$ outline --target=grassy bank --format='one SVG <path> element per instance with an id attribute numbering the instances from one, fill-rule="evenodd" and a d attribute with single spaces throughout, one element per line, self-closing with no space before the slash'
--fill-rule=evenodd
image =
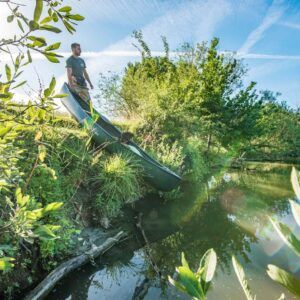
<path id="1" fill-rule="evenodd" d="M 109 154 L 105 150 L 94 145 L 88 131 L 79 127 L 74 120 L 68 117 L 55 115 L 55 118 L 45 124 L 37 124 L 26 126 L 10 122 L 11 132 L 15 137 L 0 150 L 9 160 L 8 165 L 1 165 L 5 175 L 1 182 L 0 192 L 1 198 L 0 207 L 1 215 L 0 260 L 4 270 L 1 274 L 0 293 L 8 298 L 33 285 L 61 262 L 73 255 L 82 242 L 79 236 L 82 229 L 87 226 L 111 227 L 121 214 L 123 206 L 137 200 L 147 192 L 153 190 L 143 180 L 142 167 L 130 157 Z M 161 140 L 153 140 L 151 144 L 144 145 L 146 150 L 155 158 L 176 172 L 183 176 L 184 180 L 194 181 L 203 180 L 208 173 L 209 166 L 205 160 L 201 145 L 197 140 L 190 138 L 185 145 L 177 143 L 171 144 Z M 181 193 L 179 189 L 165 194 L 165 199 L 174 199 Z M 134 133 L 135 139 L 142 143 L 143 137 L 137 129 Z M 129 123 L 117 124 L 123 129 L 134 126 Z"/>

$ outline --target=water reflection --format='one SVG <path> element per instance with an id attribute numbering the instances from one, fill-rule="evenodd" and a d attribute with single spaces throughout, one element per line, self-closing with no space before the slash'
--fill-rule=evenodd
<path id="1" fill-rule="evenodd" d="M 196 268 L 201 257 L 208 248 L 214 248 L 218 256 L 218 267 L 216 279 L 218 287 L 214 288 L 209 299 L 219 299 L 220 287 L 226 283 L 227 292 L 235 299 L 241 299 L 242 292 L 237 289 L 237 282 L 228 279 L 232 277 L 231 257 L 234 253 L 246 267 L 246 272 L 258 280 L 256 284 L 262 287 L 262 295 L 272 296 L 277 295 L 283 290 L 268 279 L 265 274 L 265 265 L 275 260 L 288 269 L 292 256 L 285 251 L 282 244 L 273 234 L 266 215 L 275 215 L 281 218 L 289 219 L 289 205 L 287 199 L 293 196 L 289 181 L 289 168 L 279 172 L 230 172 L 230 180 L 216 179 L 219 183 L 216 188 L 211 189 L 206 185 L 187 187 L 183 198 L 177 201 L 165 203 L 156 195 L 149 195 L 143 200 L 138 202 L 134 208 L 128 208 L 120 225 L 131 233 L 130 238 L 96 261 L 96 266 L 89 265 L 75 272 L 60 283 L 48 299 L 132 299 L 133 295 L 138 295 L 142 299 L 172 299 L 177 296 L 177 292 L 170 288 L 164 280 L 168 274 L 173 274 L 175 266 L 180 265 L 180 252 L 185 252 L 186 256 L 192 267 Z M 149 243 L 145 246 L 145 240 L 141 233 L 136 227 L 137 217 L 142 212 L 142 227 Z M 156 271 L 156 265 L 161 275 Z M 286 293 L 289 297 L 294 298 Z"/>

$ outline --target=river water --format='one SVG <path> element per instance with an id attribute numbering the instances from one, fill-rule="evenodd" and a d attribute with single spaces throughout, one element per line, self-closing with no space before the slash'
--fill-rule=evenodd
<path id="1" fill-rule="evenodd" d="M 157 195 L 149 195 L 136 203 L 135 207 L 126 209 L 119 226 L 129 232 L 129 238 L 95 261 L 95 265 L 88 265 L 74 272 L 60 282 L 49 296 L 48 299 L 106 299 L 110 300 L 127 299 L 190 299 L 167 284 L 166 275 L 174 275 L 175 267 L 180 265 L 180 253 L 184 252 L 191 267 L 196 269 L 202 256 L 207 249 L 214 248 L 218 256 L 218 264 L 211 288 L 208 293 L 208 299 L 213 300 L 228 299 L 239 300 L 245 298 L 231 264 L 231 256 L 235 255 L 243 266 L 251 288 L 257 299 L 278 299 L 281 293 L 285 293 L 287 299 L 297 299 L 278 284 L 272 281 L 266 274 L 267 264 L 274 264 L 300 276 L 300 259 L 286 246 L 282 242 L 271 226 L 267 216 L 275 217 L 288 224 L 298 235 L 296 225 L 291 215 L 288 200 L 294 198 L 290 182 L 291 165 L 266 165 L 259 170 L 245 171 L 231 171 L 226 174 L 222 173 L 215 174 L 208 183 L 185 186 L 181 199 L 165 201 Z M 136 226 L 139 214 L 142 225 L 144 237 Z"/>

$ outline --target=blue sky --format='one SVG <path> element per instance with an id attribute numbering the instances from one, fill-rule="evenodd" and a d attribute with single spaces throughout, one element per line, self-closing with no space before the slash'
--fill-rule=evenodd
<path id="1" fill-rule="evenodd" d="M 66 4 L 70 3 L 75 10 L 87 18 L 78 28 L 77 33 L 72 36 L 65 33 L 57 36 L 62 42 L 61 52 L 68 52 L 70 43 L 75 41 L 81 43 L 89 72 L 95 86 L 98 80 L 100 72 L 106 73 L 108 71 L 121 72 L 129 61 L 134 61 L 139 59 L 132 44 L 131 31 L 138 29 L 142 30 L 146 41 L 154 51 L 162 51 L 161 35 L 166 35 L 172 50 L 176 49 L 184 42 L 195 44 L 204 40 L 208 40 L 215 36 L 220 38 L 220 51 L 236 51 L 238 56 L 243 59 L 249 70 L 244 82 L 256 81 L 258 89 L 268 89 L 282 93 L 282 99 L 287 101 L 292 107 L 300 107 L 300 0 L 169 0 L 64 0 Z M 36 58 L 33 65 L 29 68 L 25 76 L 29 79 L 29 84 L 34 87 L 37 72 L 45 84 L 52 75 L 56 76 L 61 84 L 65 79 L 64 62 L 53 66 L 40 58 Z M 0 34 L 8 33 L 8 29 L 0 24 Z M 33 2 L 32 0 L 24 0 L 28 5 L 28 10 Z M 19 93 L 25 93 L 25 89 Z"/>

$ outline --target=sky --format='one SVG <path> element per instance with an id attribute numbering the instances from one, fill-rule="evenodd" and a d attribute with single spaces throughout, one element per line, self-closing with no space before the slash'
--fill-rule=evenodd
<path id="1" fill-rule="evenodd" d="M 300 107 L 300 0 L 294 0 L 65 0 L 64 3 L 72 6 L 74 11 L 85 16 L 85 21 L 81 22 L 75 34 L 61 33 L 54 38 L 62 42 L 60 50 L 67 58 L 70 54 L 70 44 L 77 41 L 81 44 L 88 71 L 95 87 L 93 94 L 97 94 L 97 83 L 99 79 L 99 73 L 115 72 L 120 73 L 129 61 L 135 61 L 141 59 L 133 45 L 132 32 L 136 30 L 142 30 L 145 40 L 153 52 L 159 55 L 163 48 L 160 36 L 166 36 L 172 50 L 178 49 L 185 41 L 194 45 L 203 41 L 208 41 L 214 37 L 220 38 L 219 51 L 235 51 L 238 58 L 242 58 L 249 71 L 244 79 L 245 85 L 251 81 L 257 82 L 257 89 L 268 89 L 282 94 L 281 99 L 286 101 L 292 108 Z M 21 98 L 31 88 L 37 88 L 37 75 L 45 85 L 53 75 L 57 78 L 59 86 L 66 80 L 65 67 L 65 58 L 58 64 L 51 64 L 37 55 L 24 74 L 29 83 L 17 92 Z M 6 5 L 0 1 L 0 36 L 7 36 L 16 29 L 5 24 Z M 20 2 L 27 5 L 24 10 L 31 13 L 35 0 L 24 0 Z M 0 66 L 8 59 L 0 53 Z"/>

